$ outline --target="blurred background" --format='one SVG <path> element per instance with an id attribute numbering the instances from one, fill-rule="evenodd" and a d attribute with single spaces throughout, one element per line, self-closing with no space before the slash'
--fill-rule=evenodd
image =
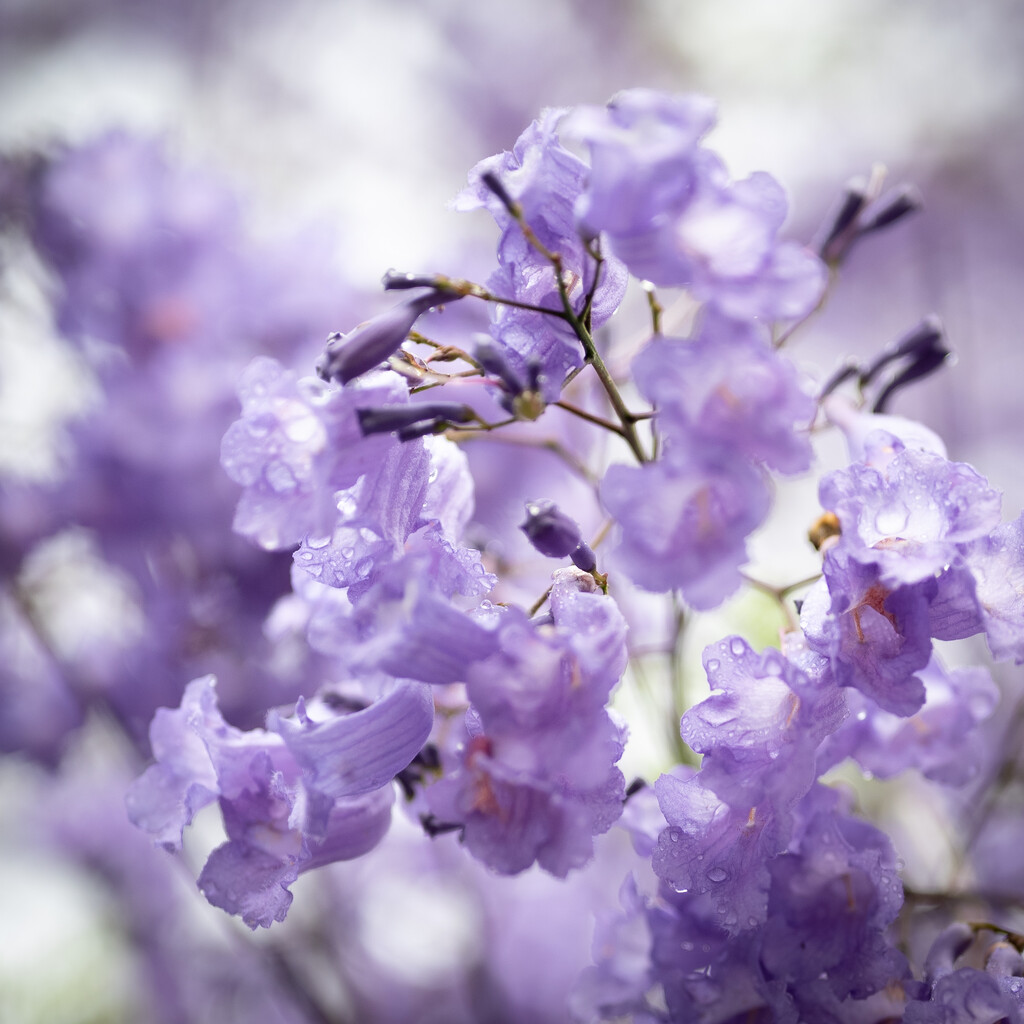
<path id="1" fill-rule="evenodd" d="M 7 159 L 2 228 L 17 227 L 34 159 L 112 131 L 159 139 L 167 161 L 208 173 L 237 195 L 245 245 L 277 250 L 280 266 L 267 277 L 294 352 L 314 357 L 328 331 L 348 329 L 385 305 L 378 284 L 385 269 L 474 273 L 493 254 L 494 234 L 485 216 L 456 216 L 446 207 L 477 160 L 508 147 L 542 107 L 602 102 L 633 85 L 707 93 L 719 102 L 720 126 L 710 139 L 737 178 L 759 168 L 773 173 L 791 194 L 789 236 L 808 241 L 848 178 L 884 164 L 890 183 L 913 182 L 924 196 L 925 211 L 855 249 L 826 308 L 794 338 L 790 354 L 822 376 L 847 355 L 866 359 L 931 312 L 942 318 L 957 362 L 898 398 L 893 411 L 921 419 L 944 435 L 953 458 L 970 461 L 1005 491 L 1008 517 L 1024 505 L 1021 325 L 1024 321 L 1024 118 L 1024 7 L 1012 0 L 832 0 L 524 0 L 469 4 L 468 0 L 216 0 L 0 0 L 0 151 Z M 300 990 L 279 936 L 269 948 L 279 972 L 273 992 L 253 960 L 204 1016 L 184 1002 L 182 979 L 217 974 L 211 963 L 190 962 L 172 979 L 150 930 L 168 910 L 153 893 L 186 892 L 192 881 L 167 869 L 159 882 L 131 874 L 145 856 L 127 831 L 116 865 L 97 846 L 122 830 L 116 795 L 102 801 L 83 779 L 108 771 L 117 789 L 119 739 L 98 723 L 55 754 L 45 735 L 28 755 L 10 741 L 0 778 L 0 1021 L 58 1024 L 144 1020 L 323 1020 L 307 1005 L 297 1010 L 279 993 Z M 54 307 L 53 283 L 13 229 L 0 236 L 0 482 L 9 550 L 31 536 L 37 511 L 21 499 L 25 483 L 66 474 L 67 425 L 97 403 L 105 385 L 94 353 L 68 343 Z M 508 905 L 451 912 L 461 898 L 433 899 L 451 880 L 389 892 L 362 906 L 360 953 L 369 974 L 400 961 L 411 993 L 473 956 L 471 918 L 510 921 Z M 271 345 L 264 325 L 233 319 L 225 376 Z M 433 923 L 420 940 L 387 927 L 396 902 Z M 175 938 L 224 932 L 216 912 L 202 904 Z M 140 915 L 134 924 L 81 864 L 98 864 Z M 550 898 L 542 882 L 508 897 L 524 916 Z M 325 971 L 306 964 L 325 1005 L 344 1003 Z M 335 894 L 339 916 L 365 880 L 354 866 Z M 115 195 L 85 197 L 81 215 L 120 208 Z M 87 600 L 67 612 L 80 635 L 91 629 Z M 97 674 L 87 645 L 61 656 Z M 92 574 L 81 588 L 115 587 L 119 578 Z M 211 946 L 226 955 L 237 937 L 224 933 Z M 404 836 L 387 855 L 402 864 Z M 5 684 L 24 687 L 35 666 Z M 428 1020 L 411 1008 L 401 1020 Z"/>

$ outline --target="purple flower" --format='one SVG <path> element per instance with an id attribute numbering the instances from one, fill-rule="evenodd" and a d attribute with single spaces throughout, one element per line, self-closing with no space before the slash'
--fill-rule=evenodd
<path id="1" fill-rule="evenodd" d="M 701 167 L 700 139 L 715 125 L 715 103 L 703 96 L 675 96 L 647 89 L 632 89 L 618 93 L 605 108 L 580 107 L 573 110 L 567 130 L 586 140 L 591 152 L 591 166 L 586 190 L 576 204 L 576 216 L 586 235 L 595 237 L 604 230 L 617 239 L 643 232 L 666 214 L 683 208 L 693 194 Z"/>
<path id="2" fill-rule="evenodd" d="M 683 781 L 663 774 L 654 785 L 668 827 L 661 833 L 652 861 L 656 875 L 676 890 L 708 895 L 719 914 L 718 923 L 732 935 L 764 923 L 767 910 L 770 859 L 786 848 L 790 826 L 789 821 L 755 807 L 740 810 L 730 807 L 705 785 L 699 775 Z"/>
<path id="3" fill-rule="evenodd" d="M 484 175 L 495 175 L 507 195 L 521 206 L 523 218 L 544 246 L 561 256 L 565 286 L 575 313 L 581 313 L 594 280 L 595 264 L 576 231 L 573 210 L 585 180 L 586 166 L 559 142 L 558 131 L 565 110 L 547 110 L 520 136 L 512 150 L 484 160 L 470 172 L 470 186 L 455 200 L 455 209 L 470 210 L 483 206 L 491 212 L 503 233 L 498 248 L 498 269 L 486 283 L 494 294 L 560 312 L 563 308 L 551 262 L 527 240 L 504 204 L 484 180 Z M 539 366 L 541 384 L 547 401 L 557 400 L 565 374 L 582 364 L 583 350 L 571 327 L 561 318 L 500 304 L 491 308 L 491 331 L 513 373 L 523 381 L 530 380 L 532 365 Z M 591 326 L 598 327 L 612 315 L 624 296 L 627 275 L 620 261 L 609 257 L 602 266 L 590 314 Z"/>
<path id="4" fill-rule="evenodd" d="M 969 544 L 964 550 L 964 560 L 973 578 L 978 609 L 991 652 L 996 659 L 1013 659 L 1018 663 L 1024 662 L 1024 513 L 1012 522 L 999 525 L 989 536 Z"/>
<path id="5" fill-rule="evenodd" d="M 299 379 L 271 359 L 259 358 L 248 367 L 239 385 L 243 416 L 229 428 L 222 445 L 222 463 L 229 476 L 244 488 L 235 517 L 234 529 L 267 548 L 287 548 L 309 535 L 322 536 L 329 534 L 337 517 L 334 493 L 354 485 L 362 475 L 377 467 L 388 448 L 399 443 L 385 434 L 364 438 L 359 428 L 357 409 L 399 399 L 406 391 L 394 387 L 336 390 L 310 378 Z"/>
<path id="6" fill-rule="evenodd" d="M 427 689 L 413 684 L 399 685 L 365 710 L 343 717 L 330 713 L 314 722 L 300 701 L 297 724 L 272 715 L 270 729 L 242 732 L 225 723 L 217 707 L 212 676 L 189 683 L 179 708 L 158 710 L 150 732 L 156 762 L 130 788 L 127 799 L 130 819 L 169 849 L 180 849 L 183 831 L 200 808 L 218 799 L 229 840 L 211 854 L 198 882 L 212 904 L 239 915 L 253 928 L 284 919 L 292 898 L 288 888 L 300 872 L 330 861 L 358 856 L 375 846 L 387 829 L 394 796 L 390 781 L 420 750 L 430 731 L 434 710 Z"/>
<path id="7" fill-rule="evenodd" d="M 504 875 L 520 872 L 535 863 L 561 878 L 593 857 L 593 837 L 608 830 L 621 814 L 625 783 L 617 766 L 625 741 L 623 727 L 604 710 L 604 703 L 625 663 L 625 623 L 609 598 L 579 589 L 588 578 L 566 572 L 552 593 L 553 626 L 536 626 L 513 608 L 503 612 L 497 627 L 499 651 L 471 666 L 465 683 L 472 706 L 463 743 L 455 753 L 452 771 L 425 791 L 430 810 L 443 822 L 462 825 L 465 846 L 479 859 Z"/>
<path id="8" fill-rule="evenodd" d="M 313 606 L 308 640 L 315 649 L 336 659 L 353 673 L 381 671 L 395 677 L 415 679 L 438 686 L 466 679 L 471 664 L 493 653 L 497 643 L 492 629 L 451 601 L 456 593 L 477 597 L 491 588 L 494 578 L 484 571 L 477 552 L 453 546 L 443 538 L 438 524 L 428 524 L 410 538 L 403 557 L 376 566 L 361 586 L 353 584 L 345 594 L 308 580 L 295 585 Z"/>
<path id="9" fill-rule="evenodd" d="M 988 1024 L 996 1021 L 1017 1024 L 1024 1018 L 1020 988 L 1016 985 L 1014 991 L 1003 988 L 996 977 L 971 967 L 963 967 L 938 979 L 932 989 L 929 1002 L 915 1001 L 908 1003 L 903 1020 L 906 1024 L 953 1024 Z"/>
<path id="10" fill-rule="evenodd" d="M 651 937 L 647 922 L 647 906 L 634 877 L 629 875 L 619 891 L 622 912 L 600 916 L 596 925 L 593 946 L 594 966 L 583 971 L 572 996 L 571 1007 L 576 1018 L 597 1019 L 624 1014 L 641 1006 L 647 991 L 652 986 Z"/>
<path id="11" fill-rule="evenodd" d="M 771 882 L 762 957 L 766 970 L 774 977 L 783 979 L 798 992 L 804 984 L 826 977 L 834 997 L 863 999 L 906 975 L 906 962 L 885 934 L 902 905 L 903 894 L 895 854 L 886 836 L 875 828 L 833 810 L 818 809 L 806 817 L 797 842 L 770 864 Z M 815 797 L 811 806 L 824 802 Z"/>
<path id="12" fill-rule="evenodd" d="M 428 488 L 430 458 L 422 442 L 390 445 L 352 487 L 334 493 L 334 527 L 326 533 L 307 535 L 294 555 L 295 563 L 319 582 L 332 587 L 368 586 L 374 572 L 400 556 L 411 533 L 419 526 Z"/>
<path id="13" fill-rule="evenodd" d="M 648 90 L 629 90 L 616 96 L 605 111 L 587 107 L 575 114 L 573 127 L 591 148 L 591 174 L 577 210 L 586 234 L 607 233 L 615 252 L 635 275 L 659 285 L 689 287 L 699 300 L 710 302 L 731 318 L 749 320 L 799 317 L 812 310 L 826 282 L 823 264 L 807 250 L 775 238 L 786 214 L 787 202 L 779 185 L 763 171 L 733 184 L 720 160 L 698 143 L 713 121 L 713 108 L 704 98 L 672 97 Z"/>
<path id="14" fill-rule="evenodd" d="M 713 693 L 682 716 L 682 737 L 693 749 L 704 754 L 700 776 L 703 784 L 737 810 L 769 806 L 779 813 L 787 812 L 808 790 L 819 773 L 816 754 L 820 742 L 837 728 L 847 712 L 841 693 L 829 677 L 811 678 L 772 648 L 757 655 L 740 637 L 731 637 L 705 649 L 704 666 Z"/>
<path id="15" fill-rule="evenodd" d="M 642 588 L 660 592 L 679 588 L 688 602 L 699 610 L 713 608 L 731 594 L 741 583 L 740 567 L 746 560 L 746 536 L 761 523 L 768 509 L 768 494 L 762 474 L 750 464 L 710 446 L 698 453 L 667 452 L 665 459 L 636 468 L 617 465 L 610 467 L 601 485 L 601 501 L 621 526 L 621 540 L 612 557 L 615 563 Z"/>
<path id="16" fill-rule="evenodd" d="M 1001 498 L 973 468 L 963 463 L 952 463 L 937 455 L 910 448 L 891 435 L 877 435 L 867 440 L 869 464 L 855 463 L 824 478 L 819 489 L 822 506 L 836 513 L 842 528 L 841 547 L 862 563 L 878 565 L 881 582 L 888 586 L 917 583 L 955 563 L 963 545 L 988 535 L 999 523 Z"/>
<path id="17" fill-rule="evenodd" d="M 987 759 L 987 738 L 977 726 L 992 714 L 998 701 L 998 691 L 987 671 L 980 667 L 946 670 L 934 654 L 929 664 L 915 674 L 925 687 L 925 703 L 921 709 L 909 717 L 901 717 L 881 709 L 872 701 L 854 692 L 848 695 L 849 716 L 836 732 L 826 740 L 821 752 L 819 770 L 824 770 L 848 757 L 854 758 L 864 771 L 878 778 L 888 778 L 915 767 L 928 779 L 950 786 L 964 785 L 976 776 Z"/>
<path id="18" fill-rule="evenodd" d="M 802 606 L 801 625 L 812 649 L 828 657 L 838 685 L 855 687 L 886 710 L 901 716 L 910 716 L 922 706 L 925 696 L 924 685 L 915 673 L 924 668 L 931 657 L 931 635 L 929 613 L 929 591 L 934 591 L 934 581 L 891 589 L 881 582 L 876 566 L 862 564 L 837 549 L 826 554 L 825 577 L 810 590 Z"/>
<path id="19" fill-rule="evenodd" d="M 808 469 L 811 456 L 808 428 L 816 413 L 812 397 L 803 389 L 795 367 L 771 348 L 766 335 L 758 325 L 734 321 L 713 313 L 704 317 L 694 338 L 686 341 L 656 336 L 633 362 L 633 373 L 638 386 L 657 411 L 657 428 L 675 443 L 697 446 L 711 444 L 734 450 L 738 457 L 759 461 L 786 474 Z"/>

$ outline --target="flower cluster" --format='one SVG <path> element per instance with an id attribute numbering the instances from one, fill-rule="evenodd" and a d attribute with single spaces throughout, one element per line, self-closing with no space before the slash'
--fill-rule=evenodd
<path id="1" fill-rule="evenodd" d="M 883 411 L 900 390 L 939 367 L 948 353 L 931 319 L 866 363 L 815 376 L 786 357 L 785 344 L 827 299 L 828 276 L 854 244 L 917 209 L 908 192 L 847 194 L 809 247 L 781 237 L 788 201 L 765 172 L 736 182 L 704 140 L 715 122 L 710 101 L 632 89 L 602 108 L 545 111 L 506 152 L 478 163 L 454 207 L 489 212 L 500 232 L 495 267 L 483 283 L 437 274 L 386 274 L 384 287 L 409 295 L 382 314 L 330 335 L 318 358 L 304 349 L 310 331 L 345 312 L 296 303 L 278 274 L 288 262 L 247 238 L 238 205 L 218 182 L 173 169 L 158 146 L 117 134 L 49 157 L 29 176 L 2 176 L 26 238 L 54 278 L 56 325 L 91 361 L 107 405 L 71 429 L 78 457 L 54 496 L 33 491 L 38 517 L 5 500 L 11 585 L 1 600 L 0 744 L 57 765 L 89 711 L 104 713 L 150 762 L 127 790 L 130 821 L 176 856 L 197 813 L 216 804 L 224 833 L 197 877 L 207 901 L 258 929 L 286 919 L 297 880 L 341 878 L 321 869 L 370 855 L 417 861 L 402 845 L 415 832 L 453 877 L 579 878 L 600 870 L 620 901 L 599 913 L 591 963 L 563 997 L 581 1022 L 1024 1021 L 1022 940 L 985 896 L 989 859 L 972 860 L 1008 770 L 990 727 L 1001 694 L 985 667 L 947 667 L 936 644 L 984 635 L 993 659 L 1024 661 L 1024 516 L 1004 524 L 999 492 L 927 429 Z M 689 623 L 747 587 L 768 595 L 784 625 L 775 648 L 732 634 L 703 651 L 707 695 L 675 713 L 680 764 L 660 763 L 628 786 L 622 758 L 647 742 L 642 721 L 626 721 L 646 668 L 639 632 L 678 669 Z M 913 773 L 927 786 L 985 786 L 989 806 L 968 830 L 946 893 L 923 894 L 942 920 L 920 928 L 917 894 L 903 888 L 902 851 L 842 778 Z M 97 556 L 133 598 L 142 627 L 84 662 L 53 639 L 39 582 L 38 546 L 69 528 L 89 531 Z M 769 519 L 777 479 L 810 471 L 818 434 L 843 433 L 849 461 L 821 473 L 818 508 L 778 528 L 820 550 L 821 573 L 777 588 L 750 575 L 747 539 Z M 463 1003 L 461 985 L 482 992 L 478 964 L 445 992 L 451 1020 L 515 1019 L 508 994 Z M 630 282 L 647 293 L 641 344 L 624 353 L 611 341 Z M 414 1020 L 365 990 L 362 1020 Z M 524 523 L 487 514 L 496 497 L 527 509 Z M 687 327 L 663 300 L 673 290 L 686 295 Z M 473 448 L 509 455 L 486 475 Z M 559 474 L 536 473 L 535 455 L 559 460 Z M 969 897 L 991 918 L 957 913 Z M 354 994 L 367 980 L 338 967 Z"/>

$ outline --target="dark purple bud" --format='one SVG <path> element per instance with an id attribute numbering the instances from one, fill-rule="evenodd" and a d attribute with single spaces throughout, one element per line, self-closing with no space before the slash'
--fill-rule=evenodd
<path id="1" fill-rule="evenodd" d="M 845 382 L 862 373 L 859 367 L 853 360 L 848 360 L 839 367 L 828 379 L 822 387 L 818 397 L 819 402 L 829 395 Z"/>
<path id="2" fill-rule="evenodd" d="M 863 236 L 891 225 L 922 207 L 920 193 L 912 186 L 906 185 L 895 188 L 879 196 L 876 191 L 880 184 L 880 178 L 870 183 L 856 177 L 847 183 L 843 194 L 822 225 L 810 246 L 827 262 L 834 265 L 840 263 L 855 243 Z"/>
<path id="3" fill-rule="evenodd" d="M 541 393 L 543 389 L 544 380 L 543 365 L 540 359 L 535 355 L 529 357 L 527 361 L 527 390 L 532 392 Z"/>
<path id="4" fill-rule="evenodd" d="M 487 374 L 500 380 L 510 396 L 514 397 L 524 390 L 523 383 L 517 374 L 509 364 L 501 347 L 490 338 L 483 336 L 476 343 L 474 351 L 474 357 Z"/>
<path id="5" fill-rule="evenodd" d="M 422 288 L 443 289 L 445 286 L 443 281 L 438 275 L 405 273 L 390 269 L 382 277 L 382 285 L 385 290 L 403 290 L 415 288 Z"/>
<path id="6" fill-rule="evenodd" d="M 861 373 L 860 382 L 862 387 L 877 379 L 883 369 L 894 363 L 904 364 L 884 386 L 874 403 L 871 411 L 883 413 L 890 398 L 901 388 L 934 372 L 950 356 L 950 350 L 945 346 L 941 324 L 937 317 L 930 316 L 886 349 Z"/>
<path id="7" fill-rule="evenodd" d="M 514 218 L 519 214 L 519 205 L 508 191 L 498 176 L 493 171 L 487 170 L 481 176 L 481 180 L 501 202 Z"/>
<path id="8" fill-rule="evenodd" d="M 434 288 L 424 294 L 407 300 L 384 313 L 360 325 L 346 335 L 332 334 L 328 339 L 327 346 L 316 367 L 318 375 L 325 380 L 336 380 L 344 384 L 375 368 L 389 358 L 404 342 L 418 317 L 432 307 L 461 296 L 446 289 Z"/>
<path id="9" fill-rule="evenodd" d="M 597 566 L 596 557 L 591 549 L 585 542 L 581 541 L 574 550 L 570 553 L 570 557 L 573 563 L 581 570 L 588 573 L 592 573 L 596 572 Z"/>
<path id="10" fill-rule="evenodd" d="M 842 195 L 825 220 L 812 243 L 812 247 L 820 257 L 828 262 L 834 262 L 842 255 L 850 239 L 852 226 L 855 220 L 867 203 L 866 182 L 861 178 L 855 178 L 847 182 Z"/>
<path id="11" fill-rule="evenodd" d="M 943 348 L 922 353 L 913 363 L 897 374 L 885 387 L 872 406 L 872 413 L 884 413 L 887 409 L 889 401 L 897 391 L 916 380 L 921 379 L 929 375 L 941 366 L 950 353 Z"/>
<path id="12" fill-rule="evenodd" d="M 435 417 L 399 429 L 396 433 L 397 439 L 402 442 L 409 441 L 436 433 L 445 429 L 450 425 L 450 421 L 441 417 Z"/>
<path id="13" fill-rule="evenodd" d="M 572 519 L 560 511 L 554 503 L 547 499 L 527 503 L 526 508 L 527 518 L 520 526 L 535 549 L 545 556 L 559 558 L 569 556 L 581 543 L 581 536 L 578 524 Z"/>
<path id="14" fill-rule="evenodd" d="M 863 234 L 882 229 L 895 223 L 909 214 L 916 212 L 922 208 L 923 200 L 918 190 L 911 185 L 905 185 L 885 193 L 866 207 L 858 221 L 858 231 Z"/>
<path id="15" fill-rule="evenodd" d="M 406 404 L 389 405 L 357 409 L 357 415 L 363 436 L 394 431 L 402 432 L 428 422 L 434 425 L 424 432 L 430 432 L 442 423 L 466 423 L 477 419 L 474 411 L 462 403 L 438 401 Z M 413 433 L 408 437 L 421 436 Z"/>
<path id="16" fill-rule="evenodd" d="M 635 777 L 625 790 L 624 802 L 628 801 L 632 796 L 644 789 L 647 785 L 646 781 L 640 777 Z"/>
<path id="17" fill-rule="evenodd" d="M 871 383 L 886 366 L 907 356 L 915 357 L 935 347 L 941 342 L 942 333 L 940 324 L 936 317 L 932 316 L 924 320 L 883 350 L 860 374 L 860 385 L 863 387 Z"/>

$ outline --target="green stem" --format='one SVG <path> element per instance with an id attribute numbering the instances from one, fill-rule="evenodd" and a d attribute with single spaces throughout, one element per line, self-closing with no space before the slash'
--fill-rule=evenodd
<path id="1" fill-rule="evenodd" d="M 643 287 L 646 294 L 651 315 L 652 323 L 652 330 L 654 335 L 661 335 L 662 315 L 665 309 L 658 300 L 654 285 L 649 282 L 644 282 Z"/>
<path id="2" fill-rule="evenodd" d="M 636 458 L 641 463 L 648 461 L 641 445 L 635 427 L 637 420 L 627 407 L 614 380 L 597 350 L 589 329 L 573 309 L 564 277 L 564 268 L 561 255 L 550 250 L 541 241 L 527 222 L 521 204 L 511 197 L 496 174 L 489 172 L 484 174 L 483 181 L 504 205 L 519 227 L 528 243 L 552 265 L 565 319 L 570 325 L 583 347 L 586 361 L 593 365 L 612 406 L 622 425 L 622 435 Z"/>
<path id="3" fill-rule="evenodd" d="M 622 435 L 639 463 L 643 463 L 649 460 L 642 448 L 636 429 L 637 417 L 628 409 L 614 380 L 595 345 L 592 336 L 572 309 L 571 301 L 563 277 L 563 271 L 560 257 L 556 257 L 554 263 L 557 285 L 567 320 L 583 347 L 586 361 L 594 367 L 611 404 L 622 425 Z"/>

